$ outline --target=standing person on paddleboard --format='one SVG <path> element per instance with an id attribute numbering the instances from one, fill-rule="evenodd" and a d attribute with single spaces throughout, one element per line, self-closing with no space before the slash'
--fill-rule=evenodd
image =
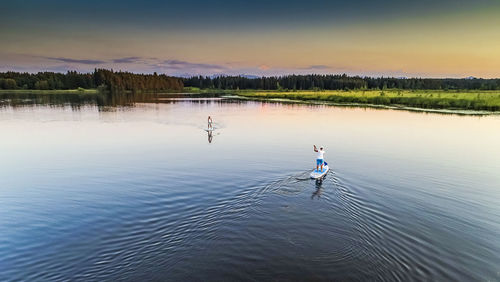
<path id="1" fill-rule="evenodd" d="M 209 115 L 208 118 L 208 129 L 213 129 L 212 123 L 213 123 L 212 119 Z"/>
<path id="2" fill-rule="evenodd" d="M 317 155 L 316 162 L 317 160 L 316 171 L 319 171 L 319 167 L 321 167 L 321 172 L 323 172 L 324 159 L 324 155 L 325 151 L 324 151 L 323 147 L 320 147 L 318 151 L 318 149 L 315 144 L 314 147 L 314 151 L 318 153 Z"/>

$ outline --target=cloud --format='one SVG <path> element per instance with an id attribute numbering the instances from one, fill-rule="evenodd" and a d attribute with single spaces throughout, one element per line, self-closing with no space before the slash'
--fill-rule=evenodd
<path id="1" fill-rule="evenodd" d="M 258 69 L 263 70 L 268 70 L 271 68 L 267 65 L 263 64 L 259 66 Z"/>
<path id="2" fill-rule="evenodd" d="M 0 50 L 0 68 L 3 70 L 7 69 L 18 70 L 26 69 L 26 71 L 43 71 L 47 70 L 59 72 L 66 72 L 67 70 L 88 71 L 92 71 L 95 67 L 113 69 L 122 69 L 133 72 L 150 73 L 156 72 L 161 73 L 166 73 L 172 75 L 182 74 L 203 75 L 211 75 L 215 73 L 225 73 L 233 68 L 225 63 L 219 64 L 203 63 L 170 58 L 172 59 L 142 56 L 134 56 L 103 58 L 94 58 L 90 59 L 69 57 L 26 54 L 5 53 Z"/>
<path id="3" fill-rule="evenodd" d="M 173 60 L 165 60 L 155 65 L 159 67 L 164 67 L 170 69 L 180 70 L 182 69 L 213 70 L 223 70 L 227 67 L 220 65 L 215 64 L 195 63 L 185 61 L 172 59 Z"/>
<path id="4" fill-rule="evenodd" d="M 150 56 L 143 56 L 131 54 L 123 57 L 119 56 L 84 59 L 68 57 L 43 56 L 37 55 L 2 53 L 0 50 L 0 70 L 19 70 L 26 69 L 26 71 L 48 71 L 65 72 L 68 70 L 75 70 L 85 72 L 92 71 L 95 67 L 113 69 L 120 69 L 133 72 L 146 73 L 164 73 L 175 76 L 216 75 L 226 74 L 227 75 L 242 75 L 246 76 L 250 74 L 261 76 L 281 75 L 292 74 L 329 73 L 333 71 L 336 73 L 352 73 L 353 71 L 349 69 L 328 65 L 308 65 L 298 66 L 291 68 L 276 66 L 270 66 L 266 64 L 249 65 L 244 62 L 223 62 L 209 63 L 184 60 L 176 58 L 161 58 Z"/>
<path id="5" fill-rule="evenodd" d="M 142 62 L 142 58 L 140 57 L 122 57 L 124 58 L 113 59 L 112 62 L 115 63 L 138 63 Z"/>
<path id="6" fill-rule="evenodd" d="M 58 61 L 66 63 L 71 63 L 86 64 L 90 65 L 103 64 L 107 62 L 105 61 L 100 60 L 82 59 L 76 59 L 60 57 L 43 57 L 50 60 Z"/>
<path id="7" fill-rule="evenodd" d="M 331 68 L 330 66 L 324 65 L 312 65 L 308 66 L 300 69 L 309 70 L 327 70 Z"/>

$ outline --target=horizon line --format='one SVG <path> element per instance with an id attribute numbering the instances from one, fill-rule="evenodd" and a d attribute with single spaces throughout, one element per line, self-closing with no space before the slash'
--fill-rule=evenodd
<path id="1" fill-rule="evenodd" d="M 345 75 L 348 77 L 371 78 L 383 78 L 406 79 L 471 79 L 494 80 L 500 79 L 500 77 L 490 78 L 486 78 L 473 76 L 457 77 L 436 77 L 414 76 L 410 76 L 370 75 L 358 75 L 343 73 L 307 73 L 303 74 L 291 73 L 286 74 L 264 75 L 258 75 L 241 73 L 236 75 L 222 74 L 218 74 L 216 73 L 208 75 L 195 74 L 177 75 L 170 75 L 164 72 L 139 72 L 124 70 L 120 69 L 116 70 L 112 68 L 94 68 L 94 70 L 106 70 L 116 72 L 122 72 L 143 75 L 152 75 L 156 73 L 158 75 L 165 75 L 171 77 L 180 78 L 205 77 L 213 78 L 218 77 L 243 77 L 248 79 L 252 79 L 276 77 L 297 76 L 308 76 L 312 75 L 323 76 L 340 76 Z M 27 73 L 31 74 L 46 73 L 57 73 L 64 74 L 70 72 L 75 72 L 81 74 L 90 74 L 95 71 L 80 71 L 73 69 L 69 69 L 65 71 L 51 71 L 47 70 L 43 71 L 16 71 L 14 70 L 0 71 L 0 73 Z"/>

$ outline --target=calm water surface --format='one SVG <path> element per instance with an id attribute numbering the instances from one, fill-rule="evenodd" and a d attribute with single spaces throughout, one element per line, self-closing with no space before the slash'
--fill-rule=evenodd
<path id="1" fill-rule="evenodd" d="M 221 99 L 177 99 L 154 103 L 104 107 L 94 103 L 66 104 L 3 105 L 0 110 L 0 280 L 56 281 L 61 280 L 123 280 L 134 281 L 157 280 L 182 281 L 257 280 L 330 280 L 352 281 L 371 280 L 500 281 L 500 116 L 467 116 L 414 113 L 404 111 L 232 101 Z M 324 146 L 331 171 L 321 183 L 307 177 L 314 164 L 313 144 Z M 208 115 L 213 116 L 218 128 L 211 137 L 203 129 Z"/>

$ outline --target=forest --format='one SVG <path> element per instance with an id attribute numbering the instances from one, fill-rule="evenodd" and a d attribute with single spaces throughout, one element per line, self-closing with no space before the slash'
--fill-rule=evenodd
<path id="1" fill-rule="evenodd" d="M 189 87 L 196 87 L 202 89 L 217 89 L 240 90 L 246 89 L 263 90 L 348 90 L 371 89 L 380 89 L 427 90 L 500 90 L 500 79 L 482 79 L 474 78 L 452 79 L 414 78 L 372 77 L 349 76 L 344 74 L 342 75 L 293 75 L 266 77 L 250 78 L 242 76 L 222 76 L 210 77 L 196 76 L 183 79 L 184 86 Z"/>
<path id="2" fill-rule="evenodd" d="M 42 90 L 61 90 L 76 89 L 80 88 L 85 89 L 95 89 L 106 90 L 114 92 L 123 91 L 151 91 L 174 90 L 183 90 L 183 83 L 182 79 L 161 74 L 137 74 L 129 72 L 115 72 L 112 70 L 100 69 L 96 69 L 91 73 L 79 73 L 75 71 L 68 71 L 67 73 L 45 72 L 34 73 L 6 72 L 0 73 L 0 89 L 19 89 Z"/>
<path id="3" fill-rule="evenodd" d="M 150 74 L 140 74 L 102 69 L 96 69 L 92 73 L 79 73 L 71 70 L 66 73 L 46 72 L 33 73 L 7 72 L 0 73 L 0 89 L 58 90 L 79 89 L 77 88 L 107 90 L 112 92 L 127 91 L 139 92 L 144 91 L 182 90 L 184 86 L 205 89 L 240 90 L 250 89 L 255 90 L 371 90 L 379 89 L 424 90 L 500 90 L 500 79 L 462 78 L 464 79 L 410 78 L 378 77 L 368 77 L 341 75 L 292 75 L 250 78 L 243 76 L 195 76 L 187 78 L 179 78 L 156 73 Z"/>

